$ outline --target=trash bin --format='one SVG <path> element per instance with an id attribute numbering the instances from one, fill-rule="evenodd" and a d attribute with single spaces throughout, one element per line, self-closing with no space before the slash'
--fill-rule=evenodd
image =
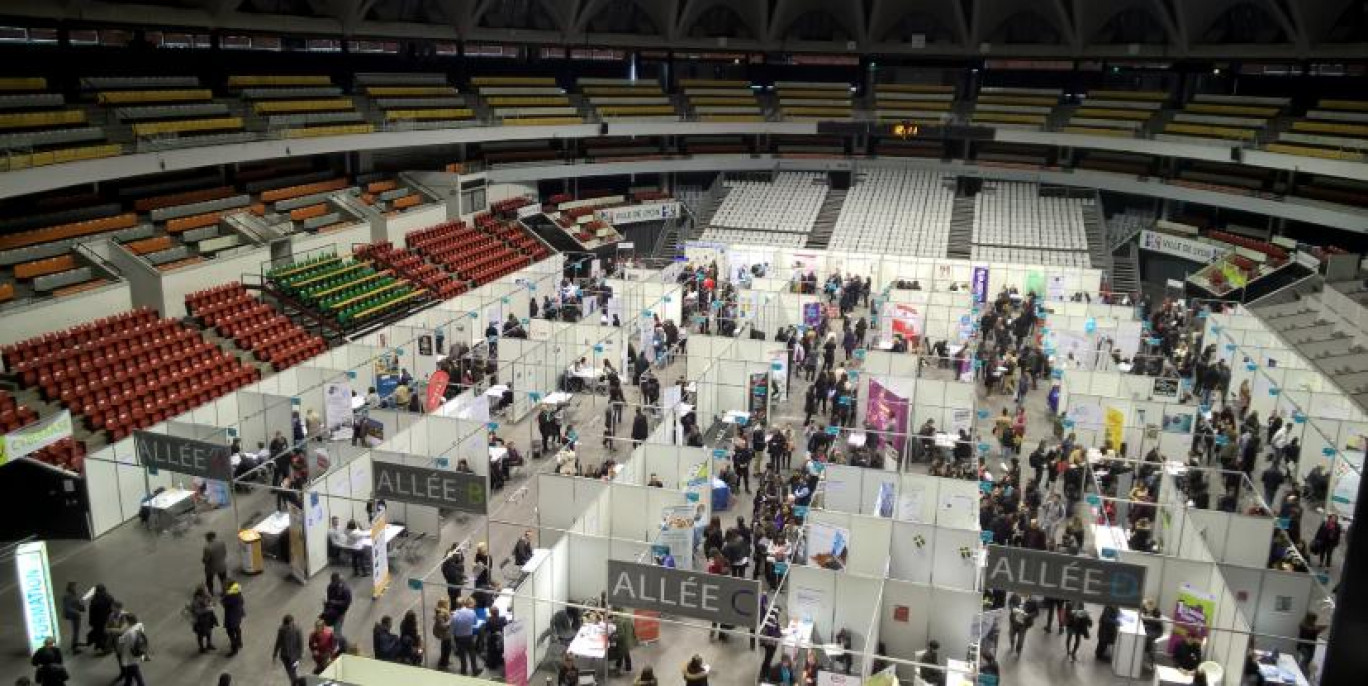
<path id="1" fill-rule="evenodd" d="M 262 542 L 260 534 L 254 530 L 248 529 L 239 532 L 241 571 L 245 574 L 253 575 L 261 573 L 264 569 Z"/>

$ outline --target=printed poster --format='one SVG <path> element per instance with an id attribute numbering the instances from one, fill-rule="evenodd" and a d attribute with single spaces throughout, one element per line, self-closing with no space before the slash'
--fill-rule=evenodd
<path id="1" fill-rule="evenodd" d="M 770 374 L 763 372 L 750 375 L 748 389 L 748 411 L 755 421 L 762 424 L 766 422 L 769 402 Z"/>
<path id="2" fill-rule="evenodd" d="M 878 517 L 887 518 L 892 518 L 895 501 L 895 490 L 894 483 L 890 482 L 883 482 L 879 484 L 879 490 L 875 501 L 873 515 Z"/>
<path id="3" fill-rule="evenodd" d="M 1179 592 L 1173 616 L 1173 624 L 1168 649 L 1171 653 L 1190 636 L 1205 638 L 1208 632 L 1209 625 L 1214 617 L 1215 597 L 1208 593 L 1196 589 L 1188 584 L 1183 584 Z"/>
<path id="4" fill-rule="evenodd" d="M 872 378 L 869 383 L 869 397 L 865 422 L 867 427 L 880 434 L 874 438 L 880 443 L 884 442 L 888 433 L 892 433 L 892 442 L 895 450 L 902 452 L 906 438 L 909 406 L 908 399 L 893 392 L 876 380 Z"/>
<path id="5" fill-rule="evenodd" d="M 663 508 L 662 513 L 664 521 L 661 533 L 657 540 L 657 545 L 667 547 L 677 569 L 693 569 L 692 557 L 695 519 L 697 515 L 697 508 L 691 504 Z"/>
<path id="6" fill-rule="evenodd" d="M 387 546 L 384 538 L 384 534 L 387 524 L 387 514 L 382 511 L 376 518 L 370 530 L 371 534 L 373 597 L 378 598 L 384 593 L 390 581 L 390 575 Z"/>
<path id="7" fill-rule="evenodd" d="M 848 559 L 850 535 L 849 529 L 819 522 L 810 522 L 808 532 L 808 548 L 807 565 L 837 571 L 844 571 Z"/>
<path id="8" fill-rule="evenodd" d="M 1105 411 L 1105 434 L 1106 442 L 1114 449 L 1118 449 L 1124 440 L 1124 435 L 1125 415 L 1121 410 L 1111 407 L 1107 407 Z"/>
<path id="9" fill-rule="evenodd" d="M 291 502 L 288 506 L 289 523 L 288 528 L 289 561 L 291 576 L 301 583 L 307 583 L 308 579 L 307 568 L 307 556 L 304 526 L 304 518 L 303 511 Z"/>
<path id="10" fill-rule="evenodd" d="M 327 435 L 334 440 L 350 440 L 353 432 L 352 394 L 349 383 L 325 383 L 324 421 L 327 429 Z"/>
<path id="11" fill-rule="evenodd" d="M 816 302 L 809 302 L 802 305 L 803 324 L 809 328 L 815 328 L 820 325 L 822 317 L 822 311 L 821 304 Z"/>
<path id="12" fill-rule="evenodd" d="M 901 521 L 916 522 L 922 522 L 922 510 L 925 502 L 926 488 L 924 484 L 916 483 L 907 485 L 898 495 L 897 519 Z"/>
<path id="13" fill-rule="evenodd" d="M 1047 299 L 1050 301 L 1064 301 L 1067 299 L 1065 281 L 1063 275 L 1054 274 L 1050 275 L 1047 287 Z"/>
<path id="14" fill-rule="evenodd" d="M 988 298 L 988 279 L 989 271 L 987 267 L 979 267 L 977 266 L 973 268 L 971 286 L 971 290 L 973 297 L 973 301 L 978 304 L 982 304 L 986 302 Z"/>
<path id="15" fill-rule="evenodd" d="M 513 619 L 506 624 L 503 633 L 504 682 L 512 686 L 528 686 L 528 638 L 525 620 Z"/>

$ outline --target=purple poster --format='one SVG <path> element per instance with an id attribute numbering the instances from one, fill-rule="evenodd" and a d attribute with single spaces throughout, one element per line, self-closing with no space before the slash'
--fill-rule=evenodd
<path id="1" fill-rule="evenodd" d="M 971 286 L 974 302 L 981 304 L 986 302 L 988 294 L 988 267 L 974 267 Z"/>
<path id="2" fill-rule="evenodd" d="M 907 431 L 909 404 L 907 398 L 896 394 L 872 378 L 869 383 L 869 398 L 865 423 L 868 428 L 877 432 L 893 434 L 892 440 L 895 450 L 902 451 Z M 882 443 L 886 436 L 879 436 L 877 442 Z"/>
<path id="3" fill-rule="evenodd" d="M 815 328 L 820 325 L 822 317 L 821 310 L 821 305 L 818 303 L 803 303 L 803 322 L 806 327 L 811 328 Z"/>

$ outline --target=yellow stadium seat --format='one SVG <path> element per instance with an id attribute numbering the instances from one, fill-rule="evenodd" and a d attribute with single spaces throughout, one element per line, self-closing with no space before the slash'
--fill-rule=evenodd
<path id="1" fill-rule="evenodd" d="M 1112 119 L 1132 121 L 1147 121 L 1152 117 L 1153 113 L 1149 111 L 1137 110 L 1128 110 L 1084 107 L 1077 109 L 1073 115 L 1077 117 L 1099 119 Z"/>
<path id="2" fill-rule="evenodd" d="M 176 90 L 153 90 L 100 92 L 97 96 L 97 102 L 106 105 L 119 105 L 141 103 L 196 102 L 212 100 L 213 95 L 210 89 L 178 89 Z"/>
<path id="3" fill-rule="evenodd" d="M 1322 109 L 1345 110 L 1349 111 L 1368 112 L 1368 101 L 1329 99 L 1327 100 L 1322 100 L 1318 103 L 1318 107 Z"/>
<path id="4" fill-rule="evenodd" d="M 472 77 L 471 84 L 475 86 L 556 86 L 556 80 L 552 77 Z"/>
<path id="5" fill-rule="evenodd" d="M 354 109 L 354 102 L 348 98 L 329 98 L 331 99 L 304 100 L 262 101 L 253 103 L 254 111 L 259 114 L 269 114 L 334 111 Z"/>
<path id="6" fill-rule="evenodd" d="M 39 91 L 47 89 L 47 83 L 45 77 L 6 77 L 0 79 L 0 91 L 10 92 L 19 91 Z"/>
<path id="7" fill-rule="evenodd" d="M 442 109 L 396 110 L 387 110 L 384 117 L 388 120 L 435 120 L 468 119 L 474 116 L 473 110 L 466 108 L 440 108 Z"/>
<path id="8" fill-rule="evenodd" d="M 751 82 L 744 80 L 724 80 L 702 79 L 694 79 L 680 79 L 678 83 L 681 88 L 696 87 L 715 87 L 719 88 L 724 87 L 749 87 Z"/>
<path id="9" fill-rule="evenodd" d="M 635 96 L 664 94 L 657 84 L 649 84 L 643 83 L 637 86 L 587 86 L 581 89 L 585 95 L 598 96 Z"/>
<path id="10" fill-rule="evenodd" d="M 229 77 L 228 86 L 234 88 L 252 87 L 293 86 L 323 86 L 332 85 L 331 77 L 324 75 L 238 75 Z"/>
<path id="11" fill-rule="evenodd" d="M 697 106 L 704 105 L 745 106 L 753 105 L 758 106 L 759 102 L 755 97 L 751 96 L 725 97 L 727 96 L 702 96 L 698 97 L 693 97 L 688 99 L 689 104 Z"/>
<path id="12" fill-rule="evenodd" d="M 58 111 L 35 112 L 8 114 L 0 114 L 0 129 L 29 128 L 41 128 L 52 127 L 70 124 L 80 124 L 86 122 L 86 113 L 81 110 L 62 110 Z"/>
<path id="13" fill-rule="evenodd" d="M 301 138 L 343 135 L 366 134 L 374 132 L 374 126 L 370 124 L 352 124 L 348 125 L 336 125 L 294 129 L 289 129 L 284 132 L 285 138 Z"/>
<path id="14" fill-rule="evenodd" d="M 1271 107 L 1191 103 L 1185 106 L 1184 110 L 1188 112 L 1197 113 L 1225 115 L 1241 115 L 1267 118 L 1275 116 L 1279 111 L 1277 107 Z"/>
<path id="15" fill-rule="evenodd" d="M 366 89 L 367 94 L 374 97 L 417 96 L 443 96 L 456 95 L 457 91 L 454 87 L 448 86 L 371 86 Z"/>
<path id="16" fill-rule="evenodd" d="M 1368 125 L 1324 122 L 1320 121 L 1298 121 L 1293 123 L 1292 128 L 1296 131 L 1305 131 L 1342 134 L 1353 137 L 1368 137 Z"/>
<path id="17" fill-rule="evenodd" d="M 1265 146 L 1266 151 L 1301 156 L 1350 161 L 1365 161 L 1368 157 L 1361 153 L 1280 143 L 1272 143 Z"/>
<path id="18" fill-rule="evenodd" d="M 197 132 L 221 130 L 241 129 L 243 125 L 242 119 L 237 117 L 222 117 L 218 118 L 139 123 L 133 125 L 132 129 L 135 136 L 141 137 L 164 134 Z"/>
<path id="19" fill-rule="evenodd" d="M 765 121 L 764 116 L 757 114 L 753 115 L 745 114 L 736 114 L 724 115 L 716 114 L 714 115 L 702 115 L 698 117 L 698 121 L 707 122 L 744 123 L 753 122 L 761 122 Z"/>
<path id="20" fill-rule="evenodd" d="M 598 108 L 598 112 L 604 116 L 621 116 L 640 115 L 647 116 L 674 115 L 678 113 L 672 105 L 644 105 L 642 106 L 607 106 Z"/>
<path id="21" fill-rule="evenodd" d="M 566 106 L 570 104 L 569 98 L 564 96 L 496 96 L 486 98 L 486 103 L 492 107 L 526 107 L 549 106 Z"/>
<path id="22" fill-rule="evenodd" d="M 1168 94 L 1164 92 L 1154 91 L 1118 91 L 1105 90 L 1101 91 L 1091 91 L 1087 93 L 1087 97 L 1091 99 L 1114 100 L 1131 100 L 1154 101 L 1162 101 L 1168 98 Z"/>
<path id="23" fill-rule="evenodd" d="M 1058 98 L 1037 96 L 991 95 L 980 96 L 977 100 L 978 102 L 992 104 L 1022 105 L 1037 106 L 1053 106 L 1058 104 Z"/>
<path id="24" fill-rule="evenodd" d="M 778 89 L 777 94 L 780 98 L 793 99 L 826 99 L 849 98 L 849 91 L 844 89 L 840 90 L 834 89 L 828 90 L 782 89 Z"/>
<path id="25" fill-rule="evenodd" d="M 115 144 L 100 145 L 54 150 L 35 153 L 0 156 L 0 171 L 8 171 L 33 167 L 50 165 L 88 159 L 116 156 L 122 154 L 122 146 Z"/>
<path id="26" fill-rule="evenodd" d="M 1042 125 L 1046 124 L 1046 115 L 1040 114 L 1007 113 L 993 112 L 975 112 L 972 116 L 972 122 L 1025 124 Z"/>
<path id="27" fill-rule="evenodd" d="M 1112 137 L 1135 137 L 1134 132 L 1123 129 L 1113 129 L 1079 126 L 1064 126 L 1062 132 L 1081 135 L 1107 136 Z"/>
<path id="28" fill-rule="evenodd" d="M 826 117 L 826 116 L 843 118 L 852 116 L 850 107 L 829 106 L 811 107 L 804 106 L 792 107 L 782 107 L 782 112 L 784 116 L 796 116 L 800 117 L 807 116 Z"/>
<path id="29" fill-rule="evenodd" d="M 899 100 L 895 99 L 893 100 L 876 100 L 876 107 L 882 109 L 898 109 L 896 108 L 936 111 L 949 111 L 954 103 L 949 101 L 921 101 Z"/>
<path id="30" fill-rule="evenodd" d="M 1252 129 L 1244 129 L 1194 124 L 1170 123 L 1164 129 L 1165 133 L 1184 135 L 1192 135 L 1215 138 L 1241 140 L 1251 140 L 1255 138 L 1257 132 Z"/>
<path id="31" fill-rule="evenodd" d="M 876 84 L 876 91 L 883 92 L 918 93 L 931 94 L 954 93 L 954 86 L 916 84 Z"/>
<path id="32" fill-rule="evenodd" d="M 565 116 L 557 117 L 530 117 L 514 119 L 506 119 L 502 120 L 504 126 L 542 126 L 573 125 L 584 124 L 583 117 Z"/>

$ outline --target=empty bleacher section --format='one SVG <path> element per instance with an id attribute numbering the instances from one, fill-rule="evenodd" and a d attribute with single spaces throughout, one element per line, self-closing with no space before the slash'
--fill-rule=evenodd
<path id="1" fill-rule="evenodd" d="M 529 255 L 523 255 L 501 238 L 501 232 L 507 232 L 508 222 L 489 213 L 482 213 L 475 217 L 475 226 L 469 226 L 461 222 L 449 222 L 410 233 L 404 239 L 409 250 L 442 267 L 450 274 L 474 287 L 505 275 L 531 263 L 534 259 Z"/>
<path id="2" fill-rule="evenodd" d="M 973 124 L 993 126 L 999 128 L 1011 128 L 1037 130 L 1047 127 L 1063 93 L 1060 89 L 997 87 L 983 87 L 972 104 L 973 110 L 970 120 Z"/>
<path id="3" fill-rule="evenodd" d="M 680 79 L 679 86 L 689 115 L 699 121 L 728 122 L 756 122 L 766 120 L 764 108 L 747 80 Z"/>
<path id="4" fill-rule="evenodd" d="M 773 85 L 780 115 L 787 120 L 815 120 L 848 119 L 853 116 L 853 104 L 850 83 L 804 82 L 780 81 Z"/>
<path id="5" fill-rule="evenodd" d="M 646 137 L 611 136 L 585 139 L 581 142 L 584 157 L 589 161 L 602 162 L 629 160 L 665 159 L 663 144 L 657 139 Z"/>
<path id="6" fill-rule="evenodd" d="M 930 257 L 945 257 L 949 238 L 949 227 L 955 193 L 953 178 L 934 172 L 897 169 L 872 169 L 861 173 L 847 195 L 836 223 L 830 245 L 833 249 L 863 252 Z"/>
<path id="7" fill-rule="evenodd" d="M 1279 133 L 1276 141 L 1265 146 L 1268 151 L 1320 158 L 1362 162 L 1368 159 L 1368 101 L 1321 99 L 1314 108 L 1309 109 L 1304 116 L 1292 122 L 1290 128 Z"/>
<path id="8" fill-rule="evenodd" d="M 665 93 L 658 82 L 651 80 L 644 81 L 627 79 L 586 77 L 578 79 L 578 87 L 586 100 L 601 120 L 623 119 L 642 120 L 678 120 L 679 113 L 670 96 Z"/>
<path id="9" fill-rule="evenodd" d="M 405 129 L 439 128 L 450 127 L 475 120 L 476 112 L 468 99 L 446 80 L 444 73 L 358 73 L 354 80 L 356 92 L 368 96 L 387 127 Z M 360 120 L 360 114 L 355 112 L 356 120 Z"/>
<path id="10" fill-rule="evenodd" d="M 91 122 L 85 110 L 70 105 L 63 94 L 49 91 L 47 80 L 41 77 L 0 77 L 0 172 L 122 154 L 122 146 L 107 142 L 105 128 Z"/>
<path id="11" fill-rule="evenodd" d="M 376 129 L 373 124 L 365 122 L 352 97 L 348 96 L 327 75 L 233 75 L 228 78 L 227 87 L 246 103 L 249 114 L 259 120 L 265 129 L 288 138 L 371 133 Z"/>
<path id="12" fill-rule="evenodd" d="M 876 119 L 883 121 L 892 120 L 907 121 L 925 125 L 937 125 L 952 119 L 955 97 L 955 86 L 912 84 L 876 84 L 873 99 L 873 111 Z"/>
<path id="13" fill-rule="evenodd" d="M 560 161 L 565 157 L 565 153 L 557 148 L 551 140 L 512 141 L 493 141 L 480 144 L 477 153 L 490 167 L 533 164 Z"/>
<path id="14" fill-rule="evenodd" d="M 306 307 L 321 320 L 334 323 L 343 330 L 350 331 L 384 320 L 389 316 L 408 312 L 413 306 L 425 300 L 429 294 L 387 269 L 377 269 L 369 262 L 331 253 L 324 254 L 273 268 L 267 272 L 266 279 L 275 291 Z"/>
<path id="15" fill-rule="evenodd" d="M 552 195 L 543 207 L 546 217 L 579 244 L 581 248 L 590 249 L 624 240 L 612 225 L 598 216 L 598 209 L 626 204 L 627 196 L 604 190 L 583 191 L 578 198 L 568 194 Z"/>
<path id="16" fill-rule="evenodd" d="M 0 237 L 0 302 L 71 295 L 111 283 L 117 276 L 95 261 L 92 253 L 75 249 L 77 243 L 99 237 L 131 240 L 151 235 L 151 227 L 138 224 L 133 213 L 120 213 L 118 204 L 102 204 L 49 213 L 18 214 L 17 218 L 0 221 L 0 229 L 8 232 Z M 90 219 L 67 220 L 82 217 Z"/>
<path id="17" fill-rule="evenodd" d="M 107 432 L 114 441 L 187 410 L 256 380 L 260 373 L 203 339 L 198 332 L 170 319 L 159 319 L 155 311 L 143 308 L 40 336 L 3 348 L 4 363 L 24 387 L 38 389 L 46 400 L 59 403 L 84 419 L 88 429 Z"/>
<path id="18" fill-rule="evenodd" d="M 1299 180 L 1294 192 L 1297 196 L 1334 204 L 1368 207 L 1368 183 L 1363 180 L 1349 179 L 1327 176 L 1310 175 Z"/>
<path id="19" fill-rule="evenodd" d="M 743 229 L 805 235 L 811 230 L 828 189 L 825 175 L 819 173 L 781 172 L 765 180 L 727 179 L 725 184 L 729 192 L 711 221 L 714 228 Z"/>
<path id="20" fill-rule="evenodd" d="M 1085 201 L 1079 198 L 1044 195 L 1039 184 L 1029 183 L 985 181 L 981 192 L 974 196 L 974 216 L 972 240 L 972 259 L 979 260 L 1057 266 L 1090 266 L 1089 249 L 1083 215 Z"/>
<path id="21" fill-rule="evenodd" d="M 1090 92 L 1081 98 L 1081 104 L 1073 110 L 1062 130 L 1068 133 L 1109 136 L 1132 137 L 1139 136 L 1163 109 L 1169 94 L 1159 91 L 1127 91 L 1099 90 Z"/>
<path id="22" fill-rule="evenodd" d="M 1173 114 L 1172 118 L 1155 137 L 1161 140 L 1199 140 L 1218 141 L 1224 144 L 1256 142 L 1264 131 L 1289 103 L 1289 98 L 1198 94 L 1185 104 L 1182 110 Z"/>
<path id="23" fill-rule="evenodd" d="M 238 348 L 252 353 L 256 360 L 269 364 L 277 371 L 293 366 L 325 351 L 326 345 L 323 339 L 308 333 L 287 317 L 249 293 L 241 283 L 233 282 L 185 295 L 186 313 L 207 329 L 212 328 L 221 336 L 232 341 Z"/>
<path id="24" fill-rule="evenodd" d="M 494 119 L 506 125 L 555 125 L 580 124 L 584 122 L 580 111 L 563 88 L 558 85 L 554 77 L 499 77 L 488 76 L 471 78 L 471 84 Z"/>
<path id="25" fill-rule="evenodd" d="M 1171 183 L 1192 187 L 1219 190 L 1238 193 L 1250 193 L 1276 189 L 1275 179 L 1277 175 L 1274 170 L 1237 164 L 1196 161 L 1180 163 L 1176 179 Z"/>
<path id="26" fill-rule="evenodd" d="M 689 154 L 748 154 L 752 153 L 752 147 L 745 137 L 739 136 L 688 136 L 679 138 L 680 151 Z"/>
<path id="27" fill-rule="evenodd" d="M 93 76 L 80 79 L 81 96 L 104 108 L 110 120 L 128 128 L 139 151 L 195 146 L 246 140 L 253 135 L 245 131 L 245 120 L 225 104 L 214 101 L 213 91 L 202 84 L 197 76 Z"/>

